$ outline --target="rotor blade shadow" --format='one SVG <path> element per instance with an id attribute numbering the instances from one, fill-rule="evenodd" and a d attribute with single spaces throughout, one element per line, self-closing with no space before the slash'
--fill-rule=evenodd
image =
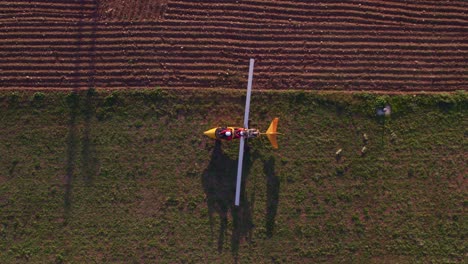
<path id="1" fill-rule="evenodd" d="M 231 251 L 234 257 L 234 263 L 238 263 L 238 254 L 240 243 L 244 240 L 250 241 L 253 228 L 254 228 L 252 211 L 253 207 L 252 203 L 248 199 L 246 193 L 246 183 L 249 178 L 250 173 L 253 162 L 253 156 L 251 152 L 251 148 L 248 141 L 246 139 L 244 150 L 244 161 L 242 177 L 242 186 L 240 194 L 240 206 L 233 206 L 231 213 L 232 213 L 233 225 L 233 230 L 231 240 Z"/>

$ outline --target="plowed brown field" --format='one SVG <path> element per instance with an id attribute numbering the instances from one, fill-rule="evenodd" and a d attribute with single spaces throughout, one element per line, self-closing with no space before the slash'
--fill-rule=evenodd
<path id="1" fill-rule="evenodd" d="M 333 1 L 253 0 L 238 1 L 218 0 L 170 0 L 164 1 L 142 0 L 129 1 L 117 0 L 62 0 L 10 1 L 0 1 L 0 88 L 139 88 L 143 87 L 202 88 L 217 87 L 244 88 L 249 57 L 257 58 L 254 83 L 257 89 L 351 90 L 398 91 L 442 91 L 465 90 L 468 86 L 468 2 L 464 0 L 441 1 L 365 0 Z"/>

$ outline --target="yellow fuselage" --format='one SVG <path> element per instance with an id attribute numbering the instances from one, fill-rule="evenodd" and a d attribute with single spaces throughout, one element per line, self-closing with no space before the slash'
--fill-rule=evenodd
<path id="1" fill-rule="evenodd" d="M 211 138 L 216 139 L 222 139 L 218 137 L 217 138 L 216 131 L 219 129 L 221 129 L 221 127 L 217 127 L 210 129 L 204 132 L 204 136 L 205 135 Z M 225 127 L 226 129 L 230 129 L 233 134 L 234 134 L 235 129 L 238 129 L 234 127 Z"/>
<path id="2" fill-rule="evenodd" d="M 277 129 L 279 118 L 275 117 L 270 124 L 269 128 L 265 133 L 261 133 L 258 129 L 249 129 L 238 127 L 234 127 L 230 126 L 226 127 L 216 127 L 205 131 L 203 134 L 213 139 L 222 140 L 228 140 L 237 139 L 242 137 L 248 139 L 252 138 L 256 138 L 263 134 L 267 136 L 274 149 L 278 149 L 277 136 L 278 134 Z M 227 137 L 223 135 L 225 129 L 230 130 L 232 136 Z"/>

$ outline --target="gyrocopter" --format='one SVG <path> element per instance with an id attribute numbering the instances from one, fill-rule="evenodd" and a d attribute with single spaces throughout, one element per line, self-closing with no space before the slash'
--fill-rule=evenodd
<path id="1" fill-rule="evenodd" d="M 253 75 L 254 59 L 250 59 L 250 63 L 248 80 L 246 102 L 245 106 L 244 121 L 243 127 L 228 126 L 224 127 L 215 127 L 204 132 L 204 135 L 214 139 L 228 141 L 238 139 L 240 143 L 239 152 L 237 173 L 237 177 L 235 201 L 235 205 L 239 206 L 242 174 L 243 162 L 244 146 L 246 139 L 257 138 L 262 135 L 266 135 L 274 149 L 278 149 L 277 136 L 278 117 L 274 118 L 269 127 L 265 133 L 261 133 L 260 130 L 253 128 L 249 128 L 248 124 L 249 118 L 250 102 L 252 86 Z"/>

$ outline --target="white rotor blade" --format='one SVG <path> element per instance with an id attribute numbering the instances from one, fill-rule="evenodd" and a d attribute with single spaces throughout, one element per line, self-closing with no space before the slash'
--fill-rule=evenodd
<path id="1" fill-rule="evenodd" d="M 242 136 L 240 139 L 239 155 L 237 173 L 236 193 L 235 198 L 235 205 L 238 206 L 239 206 L 240 200 L 241 182 L 243 167 L 244 146 L 245 140 Z"/>
<path id="2" fill-rule="evenodd" d="M 244 137 L 240 137 L 240 143 L 238 159 L 237 178 L 236 186 L 235 205 L 239 207 L 240 201 L 241 181 L 242 177 L 243 165 L 244 147 L 245 141 Z M 248 128 L 249 117 L 250 105 L 251 93 L 253 77 L 254 59 L 250 59 L 249 71 L 248 80 L 246 100 L 244 119 L 244 128 Z"/>
<path id="3" fill-rule="evenodd" d="M 247 92 L 245 109 L 244 122 L 244 128 L 248 128 L 249 115 L 250 107 L 251 92 L 252 88 L 253 77 L 254 63 L 254 59 L 250 59 L 249 73 L 248 78 Z"/>

